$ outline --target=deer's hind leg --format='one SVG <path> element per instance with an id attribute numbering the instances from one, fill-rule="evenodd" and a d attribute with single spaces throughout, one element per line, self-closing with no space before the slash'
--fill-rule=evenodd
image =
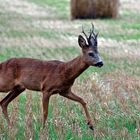
<path id="1" fill-rule="evenodd" d="M 8 125 L 10 125 L 10 121 L 8 115 L 7 108 L 9 103 L 14 99 L 21 93 L 26 89 L 24 88 L 23 87 L 18 85 L 19 86 L 16 86 L 12 89 L 14 90 L 11 90 L 5 98 L 1 101 L 0 100 L 0 104 L 2 108 L 2 110 L 7 121 Z"/>
<path id="2" fill-rule="evenodd" d="M 90 129 L 94 131 L 94 128 L 92 123 L 91 118 L 89 113 L 85 102 L 82 98 L 78 96 L 73 93 L 72 92 L 71 90 L 69 91 L 65 94 L 61 93 L 63 94 L 60 94 L 60 95 L 72 100 L 77 102 L 81 104 L 84 110 L 86 116 L 87 122 L 88 125 Z"/>

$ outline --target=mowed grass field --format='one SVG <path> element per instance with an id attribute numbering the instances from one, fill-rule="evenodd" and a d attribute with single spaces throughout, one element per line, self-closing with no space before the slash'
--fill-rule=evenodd
<path id="1" fill-rule="evenodd" d="M 1 110 L 0 111 L 0 139 L 3 140 L 32 140 L 95 140 L 93 139 L 102 140 L 126 140 L 140 140 L 140 27 L 139 0 L 121 0 L 120 7 L 120 13 L 117 19 L 78 20 L 72 21 L 70 19 L 70 7 L 69 0 L 60 0 L 59 2 L 56 0 L 16 0 L 12 1 L 8 0 L 4 1 L 0 0 L 0 62 L 13 57 L 30 57 L 45 60 L 56 59 L 66 61 L 70 60 L 79 55 L 80 55 L 80 47 L 78 47 L 77 38 L 81 32 L 82 24 L 88 33 L 92 22 L 95 26 L 95 29 L 99 34 L 98 42 L 99 50 L 105 64 L 101 69 L 97 68 L 91 67 L 77 79 L 73 87 L 73 92 L 85 99 L 96 130 L 94 137 L 91 130 L 87 127 L 83 111 L 80 105 L 74 102 L 59 96 L 59 95 L 52 96 L 50 102 L 48 119 L 45 130 L 42 127 L 42 114 L 41 93 L 27 90 L 18 97 L 11 103 L 9 105 L 8 110 L 12 126 L 9 130 Z M 0 93 L 0 99 L 3 99 L 6 95 L 6 93 Z"/>

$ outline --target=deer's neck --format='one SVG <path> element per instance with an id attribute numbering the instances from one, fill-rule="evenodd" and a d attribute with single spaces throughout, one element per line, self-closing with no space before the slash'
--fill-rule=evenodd
<path id="1" fill-rule="evenodd" d="M 65 63 L 66 64 L 65 67 L 65 73 L 67 76 L 69 80 L 74 80 L 76 78 L 84 71 L 90 66 L 86 64 L 83 60 L 82 56 L 79 56 L 74 59 L 70 61 Z"/>

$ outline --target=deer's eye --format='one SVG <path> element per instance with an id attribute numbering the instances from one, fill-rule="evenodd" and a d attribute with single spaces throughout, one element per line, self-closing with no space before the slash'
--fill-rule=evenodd
<path id="1" fill-rule="evenodd" d="M 90 55 L 88 56 L 94 57 L 94 53 L 91 52 L 87 54 Z"/>

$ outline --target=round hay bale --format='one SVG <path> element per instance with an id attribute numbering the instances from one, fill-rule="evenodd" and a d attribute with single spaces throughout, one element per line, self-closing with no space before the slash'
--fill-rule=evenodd
<path id="1" fill-rule="evenodd" d="M 71 19 L 75 19 L 80 18 L 78 19 L 93 18 L 116 18 L 118 16 L 119 0 L 71 0 Z"/>

